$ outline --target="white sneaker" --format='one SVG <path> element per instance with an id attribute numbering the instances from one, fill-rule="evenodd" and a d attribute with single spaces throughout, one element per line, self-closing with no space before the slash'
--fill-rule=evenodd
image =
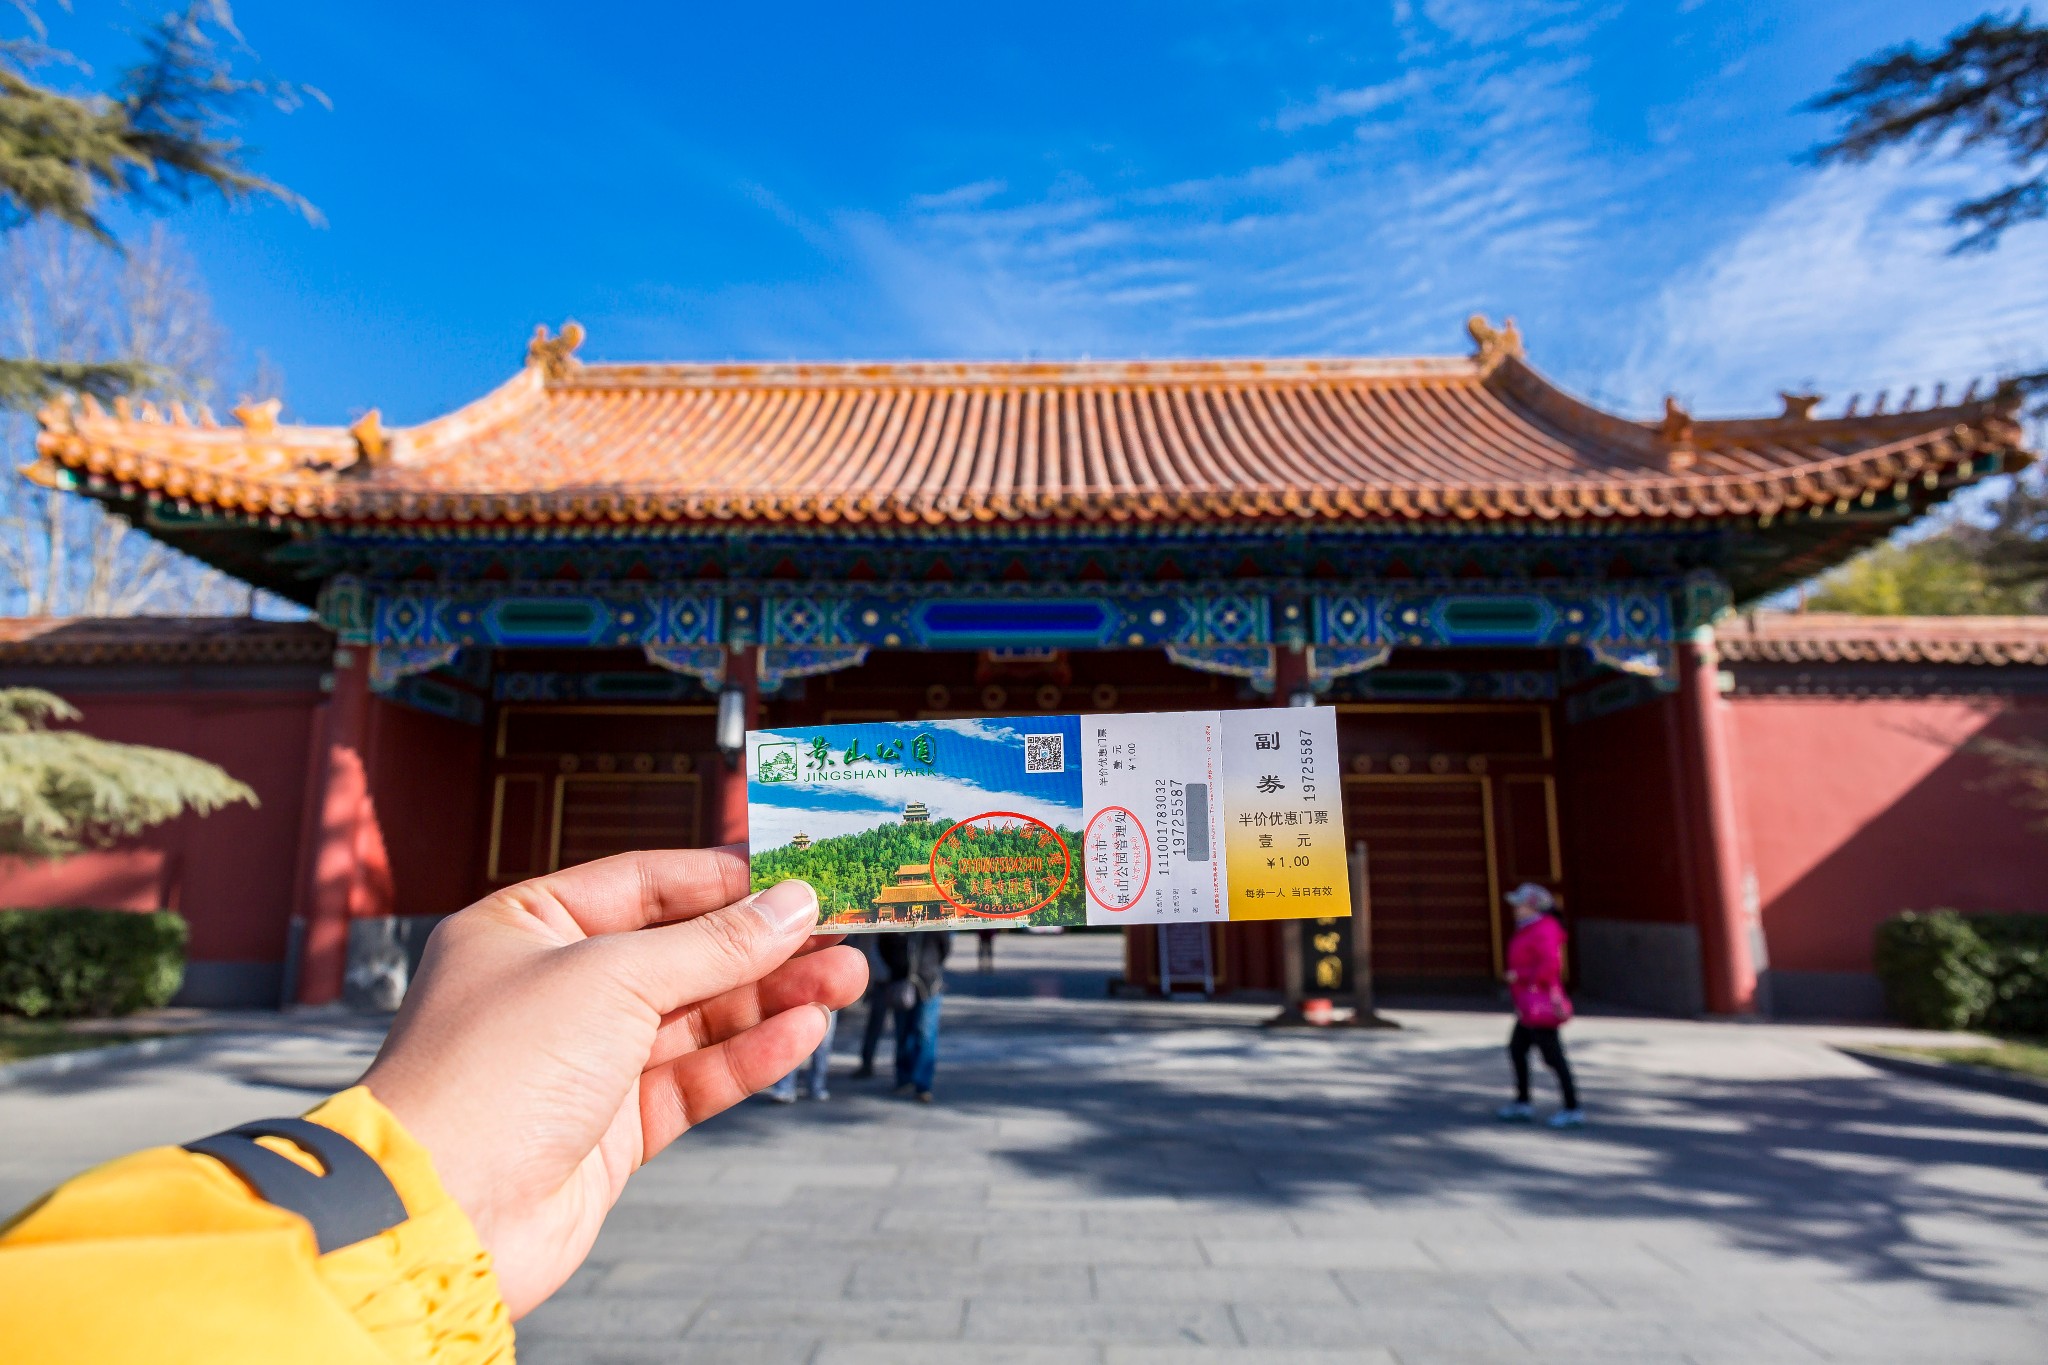
<path id="1" fill-rule="evenodd" d="M 1581 1109 L 1560 1109 L 1547 1120 L 1547 1126 L 1555 1129 L 1578 1128 L 1586 1125 L 1586 1117 Z"/>
<path id="2" fill-rule="evenodd" d="M 1533 1110 L 1530 1103 L 1517 1101 L 1502 1106 L 1495 1111 L 1497 1119 L 1504 1121 L 1530 1121 L 1533 1117 Z"/>

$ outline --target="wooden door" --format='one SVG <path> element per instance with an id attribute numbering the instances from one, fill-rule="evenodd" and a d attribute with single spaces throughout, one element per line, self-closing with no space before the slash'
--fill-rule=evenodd
<path id="1" fill-rule="evenodd" d="M 713 736 L 713 710 L 706 706 L 586 706 L 510 705 L 499 708 L 490 778 L 491 824 L 483 882 L 493 887 L 612 854 L 646 848 L 697 847 L 704 841 L 705 771 L 722 772 Z"/>
<path id="2" fill-rule="evenodd" d="M 1487 977 L 1495 973 L 1499 938 L 1499 875 L 1494 853 L 1494 811 L 1489 782 L 1481 776 L 1385 775 L 1346 778 L 1347 837 L 1367 846 L 1372 915 L 1374 974 L 1387 977 Z"/>
<path id="3" fill-rule="evenodd" d="M 551 865 L 559 868 L 638 849 L 696 847 L 701 823 L 700 782 L 695 772 L 663 774 L 596 773 L 557 776 Z"/>

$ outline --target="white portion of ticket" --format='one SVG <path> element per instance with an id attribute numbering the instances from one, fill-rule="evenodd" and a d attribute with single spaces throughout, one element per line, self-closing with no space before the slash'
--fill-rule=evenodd
<path id="1" fill-rule="evenodd" d="M 1080 852 L 1090 925 L 1220 920 L 1229 916 L 1219 797 L 1222 712 L 1082 715 L 1084 802 L 1087 820 Z"/>

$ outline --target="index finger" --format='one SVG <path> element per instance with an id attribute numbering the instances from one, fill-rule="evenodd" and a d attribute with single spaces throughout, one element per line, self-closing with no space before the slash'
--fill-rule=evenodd
<path id="1" fill-rule="evenodd" d="M 743 844 L 706 849 L 645 850 L 615 855 L 550 873 L 498 893 L 560 930 L 591 936 L 634 931 L 651 925 L 691 919 L 739 900 L 749 892 L 749 865 Z"/>

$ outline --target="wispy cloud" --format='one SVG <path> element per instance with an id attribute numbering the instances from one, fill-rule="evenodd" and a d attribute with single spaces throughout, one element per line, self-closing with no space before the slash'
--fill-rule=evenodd
<path id="1" fill-rule="evenodd" d="M 1845 400 L 1853 390 L 1890 389 L 1895 405 L 1906 388 L 1918 385 L 1925 402 L 1934 382 L 1960 383 L 2048 366 L 2048 231 L 2015 230 L 1993 254 L 1948 255 L 1955 234 L 1943 221 L 1949 205 L 1983 185 L 1983 167 L 1895 158 L 1862 167 L 1833 169 L 1804 178 L 1738 235 L 1663 287 L 1638 327 L 1631 352 L 1604 387 L 1644 410 L 1670 391 L 1703 410 L 1766 411 L 1780 388 L 1814 389 Z"/>
<path id="2" fill-rule="evenodd" d="M 846 214 L 838 223 L 864 272 L 928 351 L 950 354 L 1154 354 L 1447 348 L 1463 315 L 1530 299 L 1537 281 L 1555 288 L 1597 257 L 1599 236 L 1637 172 L 1597 153 L 1588 131 L 1583 57 L 1560 49 L 1514 60 L 1471 46 L 1467 34 L 1516 36 L 1572 7 L 1533 5 L 1518 23 L 1455 12 L 1413 20 L 1434 55 L 1385 82 L 1329 92 L 1271 116 L 1272 159 L 1215 176 L 1105 188 L 1078 182 L 1031 198 L 986 181 L 912 202 L 900 215 Z M 1313 130 L 1313 146 L 1289 135 Z"/>
<path id="3" fill-rule="evenodd" d="M 1613 4 L 1589 6 L 1574 0 L 1424 0 L 1419 7 L 1397 2 L 1397 14 L 1405 12 L 1405 27 L 1412 43 L 1418 36 L 1418 29 L 1432 28 L 1455 41 L 1470 44 L 1496 44 L 1517 40 L 1544 47 L 1583 36 L 1588 26 L 1611 19 L 1620 7 Z"/>
<path id="4" fill-rule="evenodd" d="M 913 197 L 909 202 L 909 208 L 921 212 L 932 212 L 971 208 L 984 203 L 1008 189 L 1006 181 L 991 178 L 980 180 L 935 193 Z"/>
<path id="5" fill-rule="evenodd" d="M 1397 78 L 1351 89 L 1323 91 L 1312 103 L 1282 109 L 1273 122 L 1283 133 L 1324 125 L 1343 119 L 1365 118 L 1398 106 L 1428 90 L 1432 83 L 1432 72 L 1412 68 Z"/>
<path id="6" fill-rule="evenodd" d="M 1660 27 L 1646 55 L 1689 80 L 1638 71 L 1641 14 L 1574 0 L 1402 0 L 1357 58 L 1315 67 L 1333 78 L 1305 89 L 1284 84 L 1310 49 L 1298 33 L 1243 68 L 1273 78 L 1271 96 L 1228 106 L 1230 163 L 1182 157 L 1176 174 L 1148 174 L 1144 156 L 1111 162 L 1071 146 L 989 166 L 890 205 L 794 212 L 763 190 L 756 202 L 814 246 L 827 267 L 800 282 L 656 299 L 662 309 L 710 318 L 703 330 L 737 353 L 971 357 L 1438 353 L 1460 349 L 1467 314 L 1516 315 L 1540 367 L 1596 401 L 1646 415 L 1668 391 L 1707 413 L 1774 411 L 1777 389 L 1902 390 L 2048 364 L 2048 230 L 2019 231 L 1993 256 L 1949 258 L 1945 205 L 1984 186 L 1974 168 L 1899 161 L 1820 172 L 1793 163 L 1806 133 L 1791 112 L 1817 74 L 1784 75 L 1764 94 L 1773 43 L 1797 42 L 1797 16 L 1768 17 L 1732 39 L 1721 21 Z"/>

